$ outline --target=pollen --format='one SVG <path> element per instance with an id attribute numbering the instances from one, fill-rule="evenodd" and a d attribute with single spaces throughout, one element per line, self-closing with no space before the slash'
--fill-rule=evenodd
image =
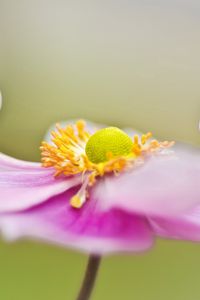
<path id="1" fill-rule="evenodd" d="M 92 163 L 96 163 L 96 164 L 108 161 L 111 158 L 109 157 L 113 158 L 119 156 L 124 156 L 129 155 L 132 151 L 133 146 L 133 142 L 132 140 L 126 133 L 119 129 L 115 127 L 107 127 L 109 128 L 104 128 L 99 130 L 94 134 L 90 137 L 86 145 L 86 154 L 88 158 Z"/>
<path id="2" fill-rule="evenodd" d="M 42 166 L 46 168 L 50 167 L 55 169 L 55 177 L 62 176 L 81 176 L 82 182 L 81 186 L 78 192 L 71 198 L 70 203 L 72 207 L 78 209 L 82 207 L 87 200 L 89 195 L 89 189 L 95 184 L 99 177 L 105 176 L 108 174 L 112 174 L 116 176 L 133 168 L 134 166 L 145 162 L 147 156 L 152 155 L 165 149 L 173 146 L 174 142 L 170 142 L 166 141 L 162 142 L 152 139 L 152 134 L 149 132 L 140 136 L 139 135 L 135 135 L 131 138 L 123 131 L 115 127 L 109 127 L 98 130 L 92 135 L 87 130 L 85 122 L 81 120 L 72 125 L 67 125 L 64 129 L 60 125 L 56 125 L 56 130 L 51 132 L 52 139 L 50 143 L 44 141 L 41 146 Z"/>
<path id="3" fill-rule="evenodd" d="M 81 173 L 85 171 L 88 167 L 88 163 L 87 159 L 85 155 L 85 146 L 90 136 L 90 135 L 85 129 L 85 122 L 81 120 L 74 125 L 76 126 L 69 125 L 62 129 L 58 123 L 56 126 L 57 131 L 51 131 L 52 141 L 52 145 L 46 142 L 42 142 L 42 144 L 40 148 L 42 153 L 42 163 L 43 167 L 54 167 L 56 171 L 55 174 L 56 177 L 62 174 L 69 176 Z"/>
<path id="4" fill-rule="evenodd" d="M 70 203 L 72 207 L 77 208 L 81 208 L 83 204 L 85 201 L 81 201 L 83 200 L 79 197 L 80 196 L 76 194 L 76 195 L 71 198 Z"/>

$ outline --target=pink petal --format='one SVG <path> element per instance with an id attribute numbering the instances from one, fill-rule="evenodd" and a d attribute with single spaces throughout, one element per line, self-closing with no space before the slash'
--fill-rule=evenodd
<path id="1" fill-rule="evenodd" d="M 161 155 L 153 156 L 145 162 L 142 166 L 134 168 L 129 172 L 127 172 L 118 176 L 108 176 L 99 181 L 99 183 L 93 188 L 93 197 L 99 200 L 102 210 L 106 210 L 111 208 L 116 207 L 137 213 L 156 215 L 173 215 L 190 209 L 200 203 L 200 149 L 191 146 L 187 146 L 183 144 L 179 144 L 174 147 L 174 155 Z"/>
<path id="2" fill-rule="evenodd" d="M 81 179 L 80 177 L 76 177 L 57 179 L 54 178 L 55 169 L 48 169 L 42 168 L 40 164 L 34 164 L 22 161 L 16 160 L 7 156 L 1 155 L 0 161 L 4 167 L 0 170 L 0 212 L 15 211 L 29 208 L 37 204 L 47 200 L 47 199 L 64 191 L 80 183 Z"/>
<path id="3" fill-rule="evenodd" d="M 0 219 L 0 228 L 6 238 L 11 240 L 22 237 L 29 237 L 38 239 L 42 239 L 47 241 L 65 246 L 72 247 L 88 252 L 105 254 L 110 252 L 129 251 L 142 251 L 152 246 L 152 235 L 151 230 L 146 218 L 124 212 L 118 209 L 111 209 L 110 211 L 103 213 L 99 211 L 97 202 L 90 198 L 85 205 L 80 209 L 75 209 L 70 206 L 69 200 L 77 191 L 77 187 L 72 189 L 50 199 L 46 202 L 21 213 L 4 215 Z"/>
<path id="4" fill-rule="evenodd" d="M 33 169 L 37 169 L 39 172 L 40 170 L 43 171 L 44 169 L 45 168 L 41 168 L 41 163 L 31 162 L 24 161 L 13 158 L 6 155 L 2 153 L 0 153 L 0 171 L 5 170 L 15 170 L 26 169 L 24 170 Z"/>
<path id="5" fill-rule="evenodd" d="M 200 241 L 200 206 L 199 206 L 194 209 L 186 214 L 182 215 L 182 216 L 170 218 L 156 217 L 149 218 L 149 222 L 150 222 L 155 234 L 161 237 L 173 239 L 177 239 L 195 241 Z"/>

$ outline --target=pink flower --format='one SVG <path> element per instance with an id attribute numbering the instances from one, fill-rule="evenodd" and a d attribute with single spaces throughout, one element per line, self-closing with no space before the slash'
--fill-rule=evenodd
<path id="1" fill-rule="evenodd" d="M 150 248 L 156 236 L 195 241 L 200 241 L 200 149 L 184 144 L 165 142 L 161 143 L 152 139 L 150 133 L 140 136 L 129 130 L 130 137 L 124 132 L 114 127 L 99 129 L 98 125 L 90 124 L 84 129 L 84 123 L 80 121 L 73 126 L 68 126 L 63 129 L 58 126 L 56 131 L 52 132 L 52 142 L 43 142 L 41 147 L 42 153 L 42 164 L 20 161 L 0 153 L 0 228 L 6 239 L 11 240 L 23 237 L 35 238 L 97 254 L 104 254 L 121 251 L 126 252 L 142 251 Z"/>

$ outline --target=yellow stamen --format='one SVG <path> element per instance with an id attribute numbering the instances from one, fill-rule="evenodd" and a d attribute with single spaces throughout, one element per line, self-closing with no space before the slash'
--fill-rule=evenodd
<path id="1" fill-rule="evenodd" d="M 159 142 L 156 140 L 149 140 L 153 135 L 149 132 L 141 136 L 135 135 L 132 141 L 126 133 L 114 127 L 105 128 L 98 131 L 92 135 L 86 130 L 84 121 L 81 120 L 76 122 L 75 126 L 69 125 L 62 129 L 58 123 L 56 126 L 57 131 L 51 131 L 53 145 L 43 141 L 40 148 L 42 153 L 42 166 L 47 168 L 50 167 L 55 167 L 55 177 L 62 175 L 69 176 L 78 174 L 82 175 L 83 183 L 78 193 L 71 198 L 70 202 L 73 208 L 80 208 L 85 202 L 88 196 L 88 188 L 95 184 L 97 177 L 101 177 L 109 173 L 117 175 L 127 169 L 132 168 L 135 163 L 143 162 L 145 159 L 145 154 L 157 152 L 169 147 L 173 146 L 174 142 L 167 142 L 169 141 Z"/>
<path id="2" fill-rule="evenodd" d="M 81 208 L 85 201 L 85 198 L 83 202 L 83 200 L 79 195 L 76 195 L 72 197 L 70 201 L 71 206 L 74 208 Z"/>
<path id="3" fill-rule="evenodd" d="M 151 138 L 152 137 L 152 133 L 150 132 L 144 135 L 142 135 L 141 140 L 142 145 L 146 144 L 147 140 Z"/>

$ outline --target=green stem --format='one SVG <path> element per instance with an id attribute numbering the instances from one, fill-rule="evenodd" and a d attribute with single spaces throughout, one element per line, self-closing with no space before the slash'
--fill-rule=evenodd
<path id="1" fill-rule="evenodd" d="M 96 255 L 91 255 L 88 260 L 88 264 L 85 273 L 81 288 L 79 292 L 79 294 L 76 300 L 89 300 L 94 286 L 98 271 L 101 260 L 101 257 Z"/>

